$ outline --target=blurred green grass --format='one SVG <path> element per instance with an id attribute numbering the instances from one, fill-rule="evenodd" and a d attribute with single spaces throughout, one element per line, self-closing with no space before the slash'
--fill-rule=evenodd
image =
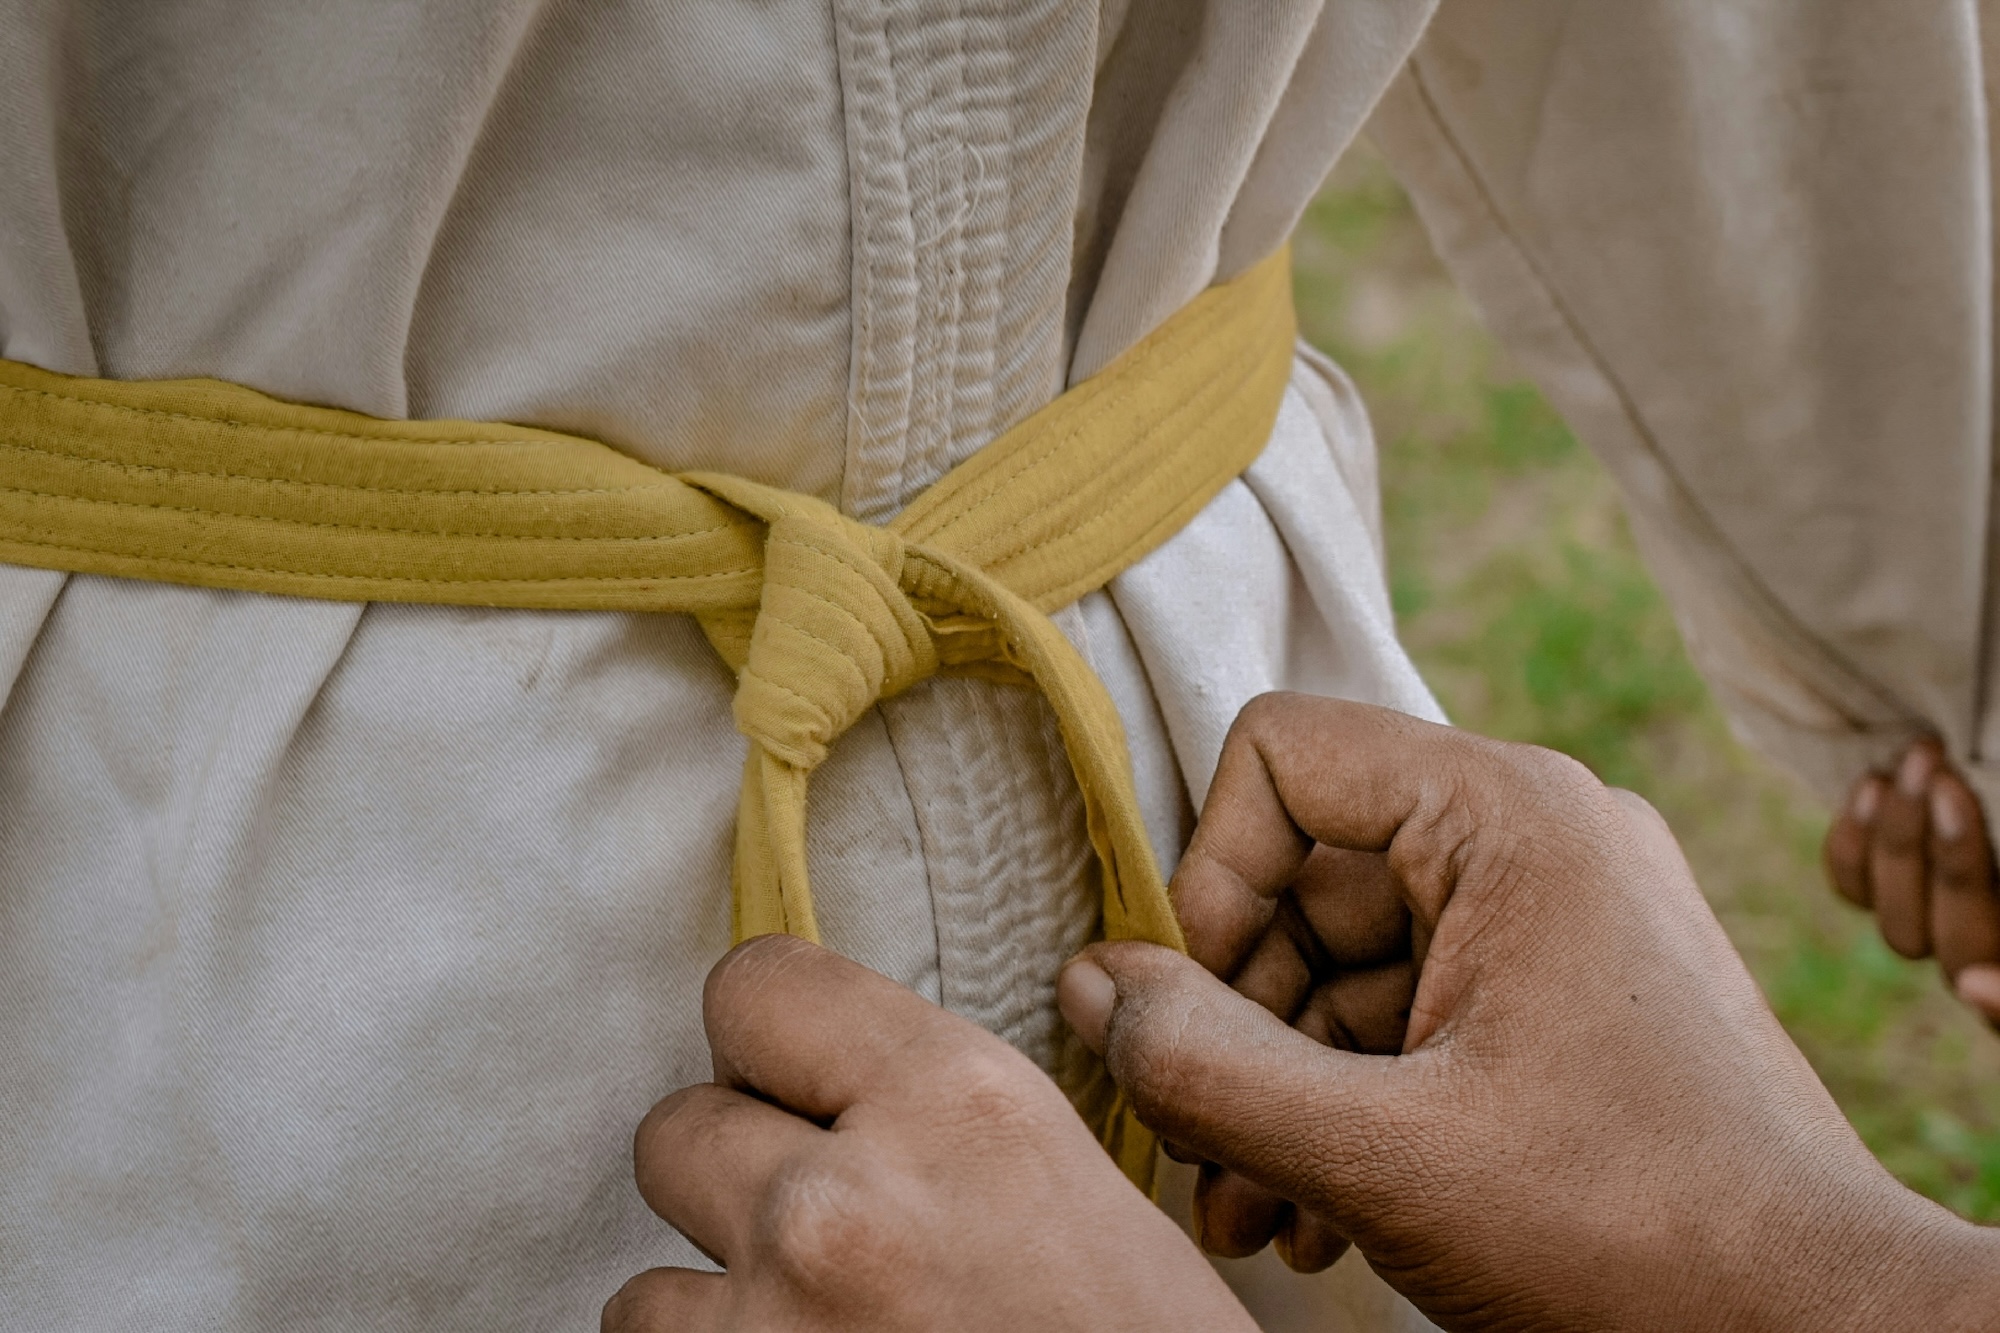
<path id="1" fill-rule="evenodd" d="M 1686 656 L 1669 611 L 1634 551 L 1610 480 L 1489 338 L 1437 263 L 1404 194 L 1365 144 L 1351 152 L 1312 206 L 1296 240 L 1296 284 L 1303 332 L 1352 373 L 1372 411 L 1379 440 L 1393 597 L 1405 642 L 1455 722 L 1489 734 L 1547 745 L 1577 756 L 1607 781 L 1639 790 L 1662 811 L 1682 841 L 1704 889 L 1777 1013 L 1871 1148 L 1907 1184 L 1974 1219 L 2000 1221 L 2000 1040 L 1943 994 L 1933 965 L 1904 962 L 1823 886 L 1817 855 L 1827 816 L 1808 795 L 1736 743 Z"/>

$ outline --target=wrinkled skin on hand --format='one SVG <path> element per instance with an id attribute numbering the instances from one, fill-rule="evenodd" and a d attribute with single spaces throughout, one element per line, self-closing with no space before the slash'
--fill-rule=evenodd
<path id="1" fill-rule="evenodd" d="M 716 1079 L 667 1097 L 648 1114 L 634 1140 L 637 1178 L 646 1202 L 728 1271 L 652 1270 L 633 1279 L 605 1307 L 606 1333 L 727 1330 L 1151 1330 L 1182 1328 L 1254 1333 L 1254 1324 L 1174 1224 L 1125 1180 L 1052 1082 L 1003 1041 L 850 961 L 796 939 L 769 935 L 743 944 L 713 969 L 703 999 Z"/>
<path id="2" fill-rule="evenodd" d="M 1197 962 L 1142 943 L 1095 944 L 1064 973 L 1063 1007 L 1155 1129 L 1213 1166 L 1202 1233 L 1242 1250 L 1273 1232 L 1311 1267 L 1351 1240 L 1384 1277 L 1447 1328 L 1989 1328 L 2000 1305 L 2000 1255 L 1993 1238 L 1901 1188 L 1872 1159 L 1774 1019 L 1713 918 L 1662 820 L 1637 797 L 1607 790 L 1578 765 L 1545 751 L 1491 742 L 1376 709 L 1290 695 L 1255 701 L 1237 722 L 1173 890 Z M 1313 875 L 1323 848 L 1381 856 L 1423 958 L 1397 1054 L 1370 1053 L 1388 1044 L 1383 1006 L 1355 1005 L 1343 1050 L 1327 1045 L 1321 995 L 1339 983 L 1341 932 L 1381 914 L 1378 879 Z M 1342 919 L 1343 878 L 1359 905 Z"/>
<path id="3" fill-rule="evenodd" d="M 1232 987 L 1312 1039 L 1341 1050 L 1392 1056 L 1403 1051 L 1413 993 L 1428 940 L 1428 927 L 1413 918 L 1385 856 L 1315 844 L 1286 888 L 1272 902 L 1271 918 L 1242 949 L 1229 930 L 1206 929 L 1189 941 L 1195 957 L 1230 982 Z M 1221 1257 L 1246 1257 L 1274 1242 L 1284 1261 L 1299 1272 L 1317 1272 L 1333 1264 L 1349 1244 L 1326 1219 L 1218 1164 L 1201 1161 L 1193 1202 L 1194 1233 L 1204 1249 Z M 1184 1160 L 1197 1160 L 1169 1142 L 1167 1152 Z"/>

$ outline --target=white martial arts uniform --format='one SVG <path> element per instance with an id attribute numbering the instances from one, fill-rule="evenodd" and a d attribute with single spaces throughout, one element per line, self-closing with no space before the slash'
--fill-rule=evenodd
<path id="1" fill-rule="evenodd" d="M 55 370 L 121 378 L 215 374 L 282 397 L 388 415 L 531 422 L 600 438 L 667 468 L 719 468 L 825 497 L 876 521 L 1202 290 L 1276 247 L 1423 27 L 1426 4 L 1141 5 L 1124 14 L 1056 1 L 343 0 L 90 6 L 11 0 L 0 35 L 0 354 Z M 0 1325 L 8 1328 L 477 1329 L 580 1327 L 633 1271 L 697 1256 L 646 1211 L 629 1178 L 631 1128 L 656 1098 L 709 1072 L 697 1011 L 701 977 L 728 945 L 730 836 L 743 747 L 729 716 L 730 677 L 689 618 L 328 603 L 5 568 L 0 593 Z M 1053 976 L 1096 916 L 1079 800 L 1047 708 L 1031 691 L 938 678 L 886 704 L 847 734 L 814 782 L 809 853 L 826 941 L 1010 1038 L 1072 1088 L 1099 1076 L 1053 1012 Z M 1437 713 L 1392 635 L 1366 416 L 1338 371 L 1302 352 L 1273 440 L 1253 470 L 1149 560 L 1060 617 L 1122 707 L 1159 854 L 1171 866 L 1233 713 L 1256 692 L 1286 685 Z"/>
<path id="2" fill-rule="evenodd" d="M 1992 620 L 1992 0 L 1444 0 L 807 0 L 4 1 L 0 26 L 0 354 L 63 372 L 129 378 L 215 374 L 280 396 L 383 415 L 509 419 L 595 436 L 667 468 L 713 467 L 817 494 L 876 521 L 1202 290 L 1270 252 L 1379 99 L 1374 131 L 1451 264 L 1497 330 L 1625 486 L 1638 533 L 1710 678 L 1749 735 L 1831 791 L 1916 729 L 1939 729 L 1995 808 Z M 727 941 L 730 828 L 743 743 L 728 720 L 729 676 L 686 618 L 334 604 L 0 569 L 0 1327 L 575 1328 L 634 1270 L 693 1257 L 646 1212 L 629 1181 L 629 1132 L 654 1098 L 706 1074 L 697 989 Z M 1079 804 L 1046 707 L 1029 691 L 938 678 L 865 717 L 814 781 L 810 853 L 827 941 L 1015 1041 L 1073 1090 L 1097 1076 L 1053 1014 L 1053 974 L 1095 919 Z M 1265 456 L 1170 543 L 1059 619 L 1107 681 L 1124 715 L 1154 841 L 1171 865 L 1236 708 L 1279 685 L 1437 713 L 1391 633 L 1366 417 L 1339 372 L 1305 352 Z M 1336 1295 L 1371 1328 L 1415 1321 L 1352 1262 Z"/>

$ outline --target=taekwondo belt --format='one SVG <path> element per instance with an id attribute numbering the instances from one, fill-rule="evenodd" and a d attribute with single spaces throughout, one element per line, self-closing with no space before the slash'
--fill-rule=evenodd
<path id="1" fill-rule="evenodd" d="M 822 500 L 720 473 L 666 473 L 592 440 L 506 424 L 390 420 L 283 402 L 215 380 L 127 382 L 72 378 L 0 360 L 0 560 L 24 566 L 324 599 L 692 614 L 738 677 L 733 716 L 750 743 L 738 811 L 733 882 L 735 936 L 782 932 L 817 938 L 803 842 L 808 778 L 835 740 L 874 704 L 941 670 L 1031 684 L 1051 702 L 1081 792 L 1101 880 L 1104 935 L 1186 948 L 1143 828 L 1120 721 L 1102 684 L 1046 614 L 1101 586 L 1170 537 L 1262 451 L 1290 374 L 1294 333 L 1287 254 L 1283 249 L 1241 276 L 1208 289 L 1116 361 L 989 443 L 881 528 L 853 520 Z M 1150 1178 L 1153 1139 L 1120 1104 L 1101 1128 L 1107 1146 L 1136 1180 Z"/>

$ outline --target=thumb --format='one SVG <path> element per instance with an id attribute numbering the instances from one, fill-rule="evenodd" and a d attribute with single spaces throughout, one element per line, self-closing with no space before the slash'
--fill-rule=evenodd
<path id="1" fill-rule="evenodd" d="M 1427 1052 L 1398 1057 L 1357 1055 L 1317 1044 L 1233 990 L 1192 959 L 1159 945 L 1127 941 L 1093 944 L 1066 966 L 1057 985 L 1060 1008 L 1085 1042 L 1103 1056 L 1111 1074 L 1149 1128 L 1298 1202 L 1321 1207 L 1339 1220 L 1353 1217 L 1421 1184 L 1385 1178 L 1390 1163 L 1418 1161 L 1422 1155 L 1389 1151 L 1393 1142 L 1423 1135 L 1432 1105 L 1436 1057 Z"/>

